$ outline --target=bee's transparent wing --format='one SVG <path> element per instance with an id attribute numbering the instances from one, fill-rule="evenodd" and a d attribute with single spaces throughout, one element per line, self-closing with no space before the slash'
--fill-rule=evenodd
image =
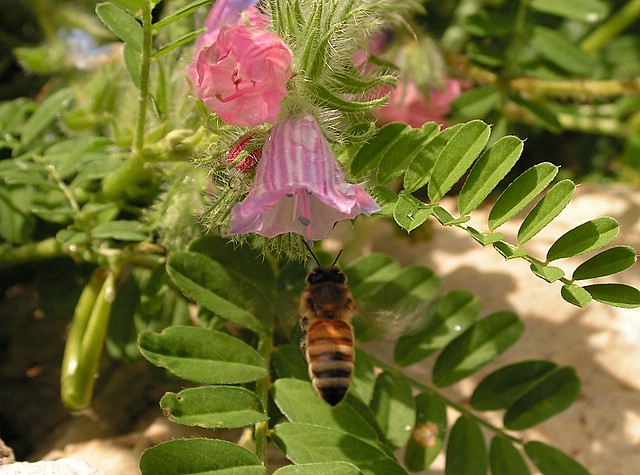
<path id="1" fill-rule="evenodd" d="M 427 325 L 429 304 L 436 294 L 440 285 L 440 279 L 434 272 L 423 266 L 409 266 L 402 268 L 399 263 L 388 256 L 379 254 L 371 254 L 355 261 L 345 270 L 349 278 L 352 293 L 358 306 L 358 312 L 354 322 L 358 339 L 362 342 L 377 339 L 398 337 L 398 335 L 417 331 Z"/>

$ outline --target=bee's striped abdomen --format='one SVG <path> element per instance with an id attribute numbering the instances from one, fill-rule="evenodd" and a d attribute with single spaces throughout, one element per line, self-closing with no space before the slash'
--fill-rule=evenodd
<path id="1" fill-rule="evenodd" d="M 306 345 L 306 357 L 309 367 L 309 373 L 313 386 L 323 399 L 331 405 L 335 405 L 343 399 L 350 385 L 354 367 L 353 331 L 349 323 L 339 320 L 317 320 L 310 324 L 307 332 Z"/>

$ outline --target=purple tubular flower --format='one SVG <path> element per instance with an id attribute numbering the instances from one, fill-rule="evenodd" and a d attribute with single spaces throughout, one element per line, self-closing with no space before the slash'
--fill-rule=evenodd
<path id="1" fill-rule="evenodd" d="M 196 52 L 203 48 L 201 47 L 209 46 L 216 40 L 219 31 L 222 26 L 236 24 L 242 12 L 248 8 L 256 5 L 259 0 L 216 0 L 213 6 L 205 21 L 204 27 L 208 30 L 199 36 L 196 41 Z"/>
<path id="2" fill-rule="evenodd" d="M 258 163 L 254 185 L 244 201 L 235 205 L 232 211 L 229 234 L 240 234 L 254 232 L 270 238 L 282 233 L 293 232 L 300 234 L 308 240 L 319 240 L 328 236 L 337 221 L 354 218 L 361 213 L 369 215 L 381 209 L 361 186 L 347 183 L 340 165 L 334 156 L 315 119 L 310 114 L 301 117 L 284 119 L 276 124 L 263 151 L 262 159 Z"/>

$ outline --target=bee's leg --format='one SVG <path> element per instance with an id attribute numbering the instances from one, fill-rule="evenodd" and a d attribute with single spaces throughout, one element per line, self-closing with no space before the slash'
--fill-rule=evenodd
<path id="1" fill-rule="evenodd" d="M 307 347 L 306 338 L 300 342 L 300 347 L 302 352 L 303 360 L 304 360 L 306 364 L 308 364 L 307 353 Z"/>
<path id="2" fill-rule="evenodd" d="M 300 326 L 305 335 L 307 334 L 309 324 L 309 320 L 306 316 L 302 316 L 300 320 Z"/>

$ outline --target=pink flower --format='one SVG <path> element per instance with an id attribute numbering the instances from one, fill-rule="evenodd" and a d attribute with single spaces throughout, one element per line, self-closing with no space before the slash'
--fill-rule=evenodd
<path id="1" fill-rule="evenodd" d="M 211 46 L 205 47 L 198 54 L 194 70 L 191 76 L 196 95 L 227 124 L 252 127 L 265 122 L 274 123 L 280 112 L 280 104 L 287 92 L 286 85 L 291 75 L 290 69 L 292 58 L 290 50 L 278 36 L 264 29 L 243 25 L 222 26 L 215 41 Z"/>
<path id="2" fill-rule="evenodd" d="M 405 122 L 413 127 L 421 127 L 425 122 L 434 121 L 446 127 L 446 117 L 450 112 L 451 103 L 457 98 L 468 85 L 465 81 L 447 79 L 443 89 L 432 88 L 428 100 L 421 94 L 416 84 L 412 81 L 407 83 L 399 82 L 396 88 L 391 92 L 389 102 L 375 111 L 382 124 L 395 121 Z"/>
<path id="3" fill-rule="evenodd" d="M 240 234 L 254 232 L 270 238 L 289 231 L 303 235 L 308 240 L 318 240 L 327 237 L 337 221 L 354 218 L 360 213 L 370 215 L 380 209 L 376 202 L 359 186 L 347 183 L 340 165 L 334 156 L 315 119 L 307 114 L 298 118 L 288 118 L 277 123 L 273 129 L 263 152 L 263 156 L 258 164 L 254 185 L 244 201 L 235 205 L 232 211 L 229 234 Z"/>

